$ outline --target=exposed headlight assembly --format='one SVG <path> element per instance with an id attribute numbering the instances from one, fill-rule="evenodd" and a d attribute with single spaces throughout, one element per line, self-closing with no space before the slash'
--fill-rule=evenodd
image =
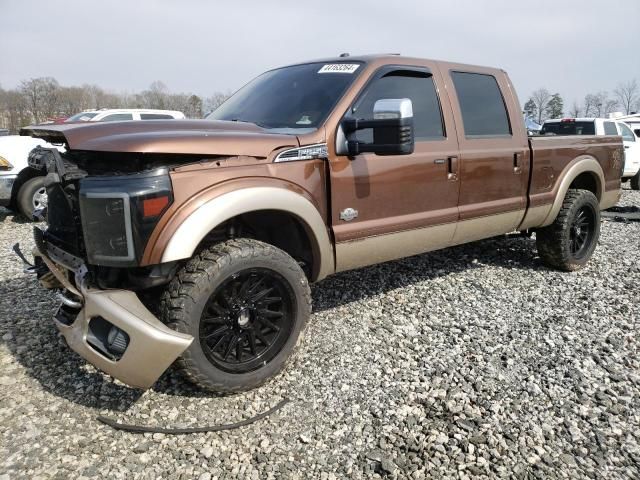
<path id="1" fill-rule="evenodd" d="M 87 177 L 80 181 L 80 209 L 85 247 L 89 263 L 93 265 L 116 266 L 134 266 L 138 264 L 151 233 L 160 217 L 173 201 L 171 184 L 167 169 L 162 168 L 154 171 L 141 174 L 101 177 Z"/>

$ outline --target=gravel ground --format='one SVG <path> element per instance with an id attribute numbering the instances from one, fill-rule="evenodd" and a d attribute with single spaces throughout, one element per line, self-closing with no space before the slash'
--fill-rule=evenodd
<path id="1" fill-rule="evenodd" d="M 640 282 L 640 223 L 603 222 L 600 244 L 587 269 L 571 275 L 542 267 L 531 238 L 499 238 L 334 276 L 314 287 L 314 312 L 299 352 L 283 374 L 263 387 L 244 394 L 219 397 L 197 391 L 174 372 L 166 373 L 154 388 L 142 394 L 98 372 L 65 347 L 49 318 L 57 306 L 53 295 L 37 286 L 8 251 L 17 240 L 29 251 L 31 227 L 0 208 L 0 386 L 0 479 L 95 477 L 124 478 L 380 478 L 474 477 L 479 476 L 629 478 L 640 477 L 640 378 L 638 286 Z M 285 396 L 293 401 L 269 418 L 235 431 L 180 436 L 129 434 L 112 430 L 94 420 L 101 413 L 128 422 L 165 426 L 196 426 L 233 422 L 269 409 Z M 622 203 L 640 205 L 640 193 L 625 190 Z"/>

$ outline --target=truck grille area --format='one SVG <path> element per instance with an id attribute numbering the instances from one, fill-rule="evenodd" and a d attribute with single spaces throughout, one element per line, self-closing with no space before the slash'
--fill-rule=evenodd
<path id="1" fill-rule="evenodd" d="M 47 187 L 48 202 L 47 213 L 47 218 L 48 228 L 45 234 L 47 241 L 76 256 L 82 256 L 82 232 L 79 226 L 78 205 L 78 197 L 75 185 L 71 184 L 64 187 L 59 183 Z"/>

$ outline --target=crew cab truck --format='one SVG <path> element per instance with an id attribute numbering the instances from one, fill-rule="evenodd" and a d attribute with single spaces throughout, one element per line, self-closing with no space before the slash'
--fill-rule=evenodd
<path id="1" fill-rule="evenodd" d="M 43 148 L 32 151 L 30 165 L 47 171 L 48 229 L 35 228 L 35 273 L 45 287 L 58 289 L 61 303 L 54 320 L 71 348 L 99 368 L 131 386 L 147 388 L 176 360 L 189 379 L 206 389 L 231 392 L 254 388 L 278 373 L 292 353 L 311 311 L 310 283 L 339 272 L 516 231 L 535 231 L 539 256 L 548 266 L 571 272 L 585 265 L 595 250 L 600 230 L 600 211 L 619 200 L 623 150 L 620 136 L 527 138 L 517 97 L 504 70 L 389 55 L 338 58 L 309 62 L 271 70 L 247 84 L 206 119 L 31 127 L 22 132 L 66 147 L 65 153 Z"/>

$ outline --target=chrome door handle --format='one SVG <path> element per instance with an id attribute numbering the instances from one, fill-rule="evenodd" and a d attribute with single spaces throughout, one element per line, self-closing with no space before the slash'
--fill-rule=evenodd
<path id="1" fill-rule="evenodd" d="M 521 153 L 517 152 L 513 154 L 513 170 L 514 174 L 519 174 L 522 172 L 521 163 Z"/>
<path id="2" fill-rule="evenodd" d="M 458 177 L 458 157 L 456 156 L 449 156 L 448 158 L 447 156 L 448 171 L 447 178 L 451 181 L 457 181 Z"/>

